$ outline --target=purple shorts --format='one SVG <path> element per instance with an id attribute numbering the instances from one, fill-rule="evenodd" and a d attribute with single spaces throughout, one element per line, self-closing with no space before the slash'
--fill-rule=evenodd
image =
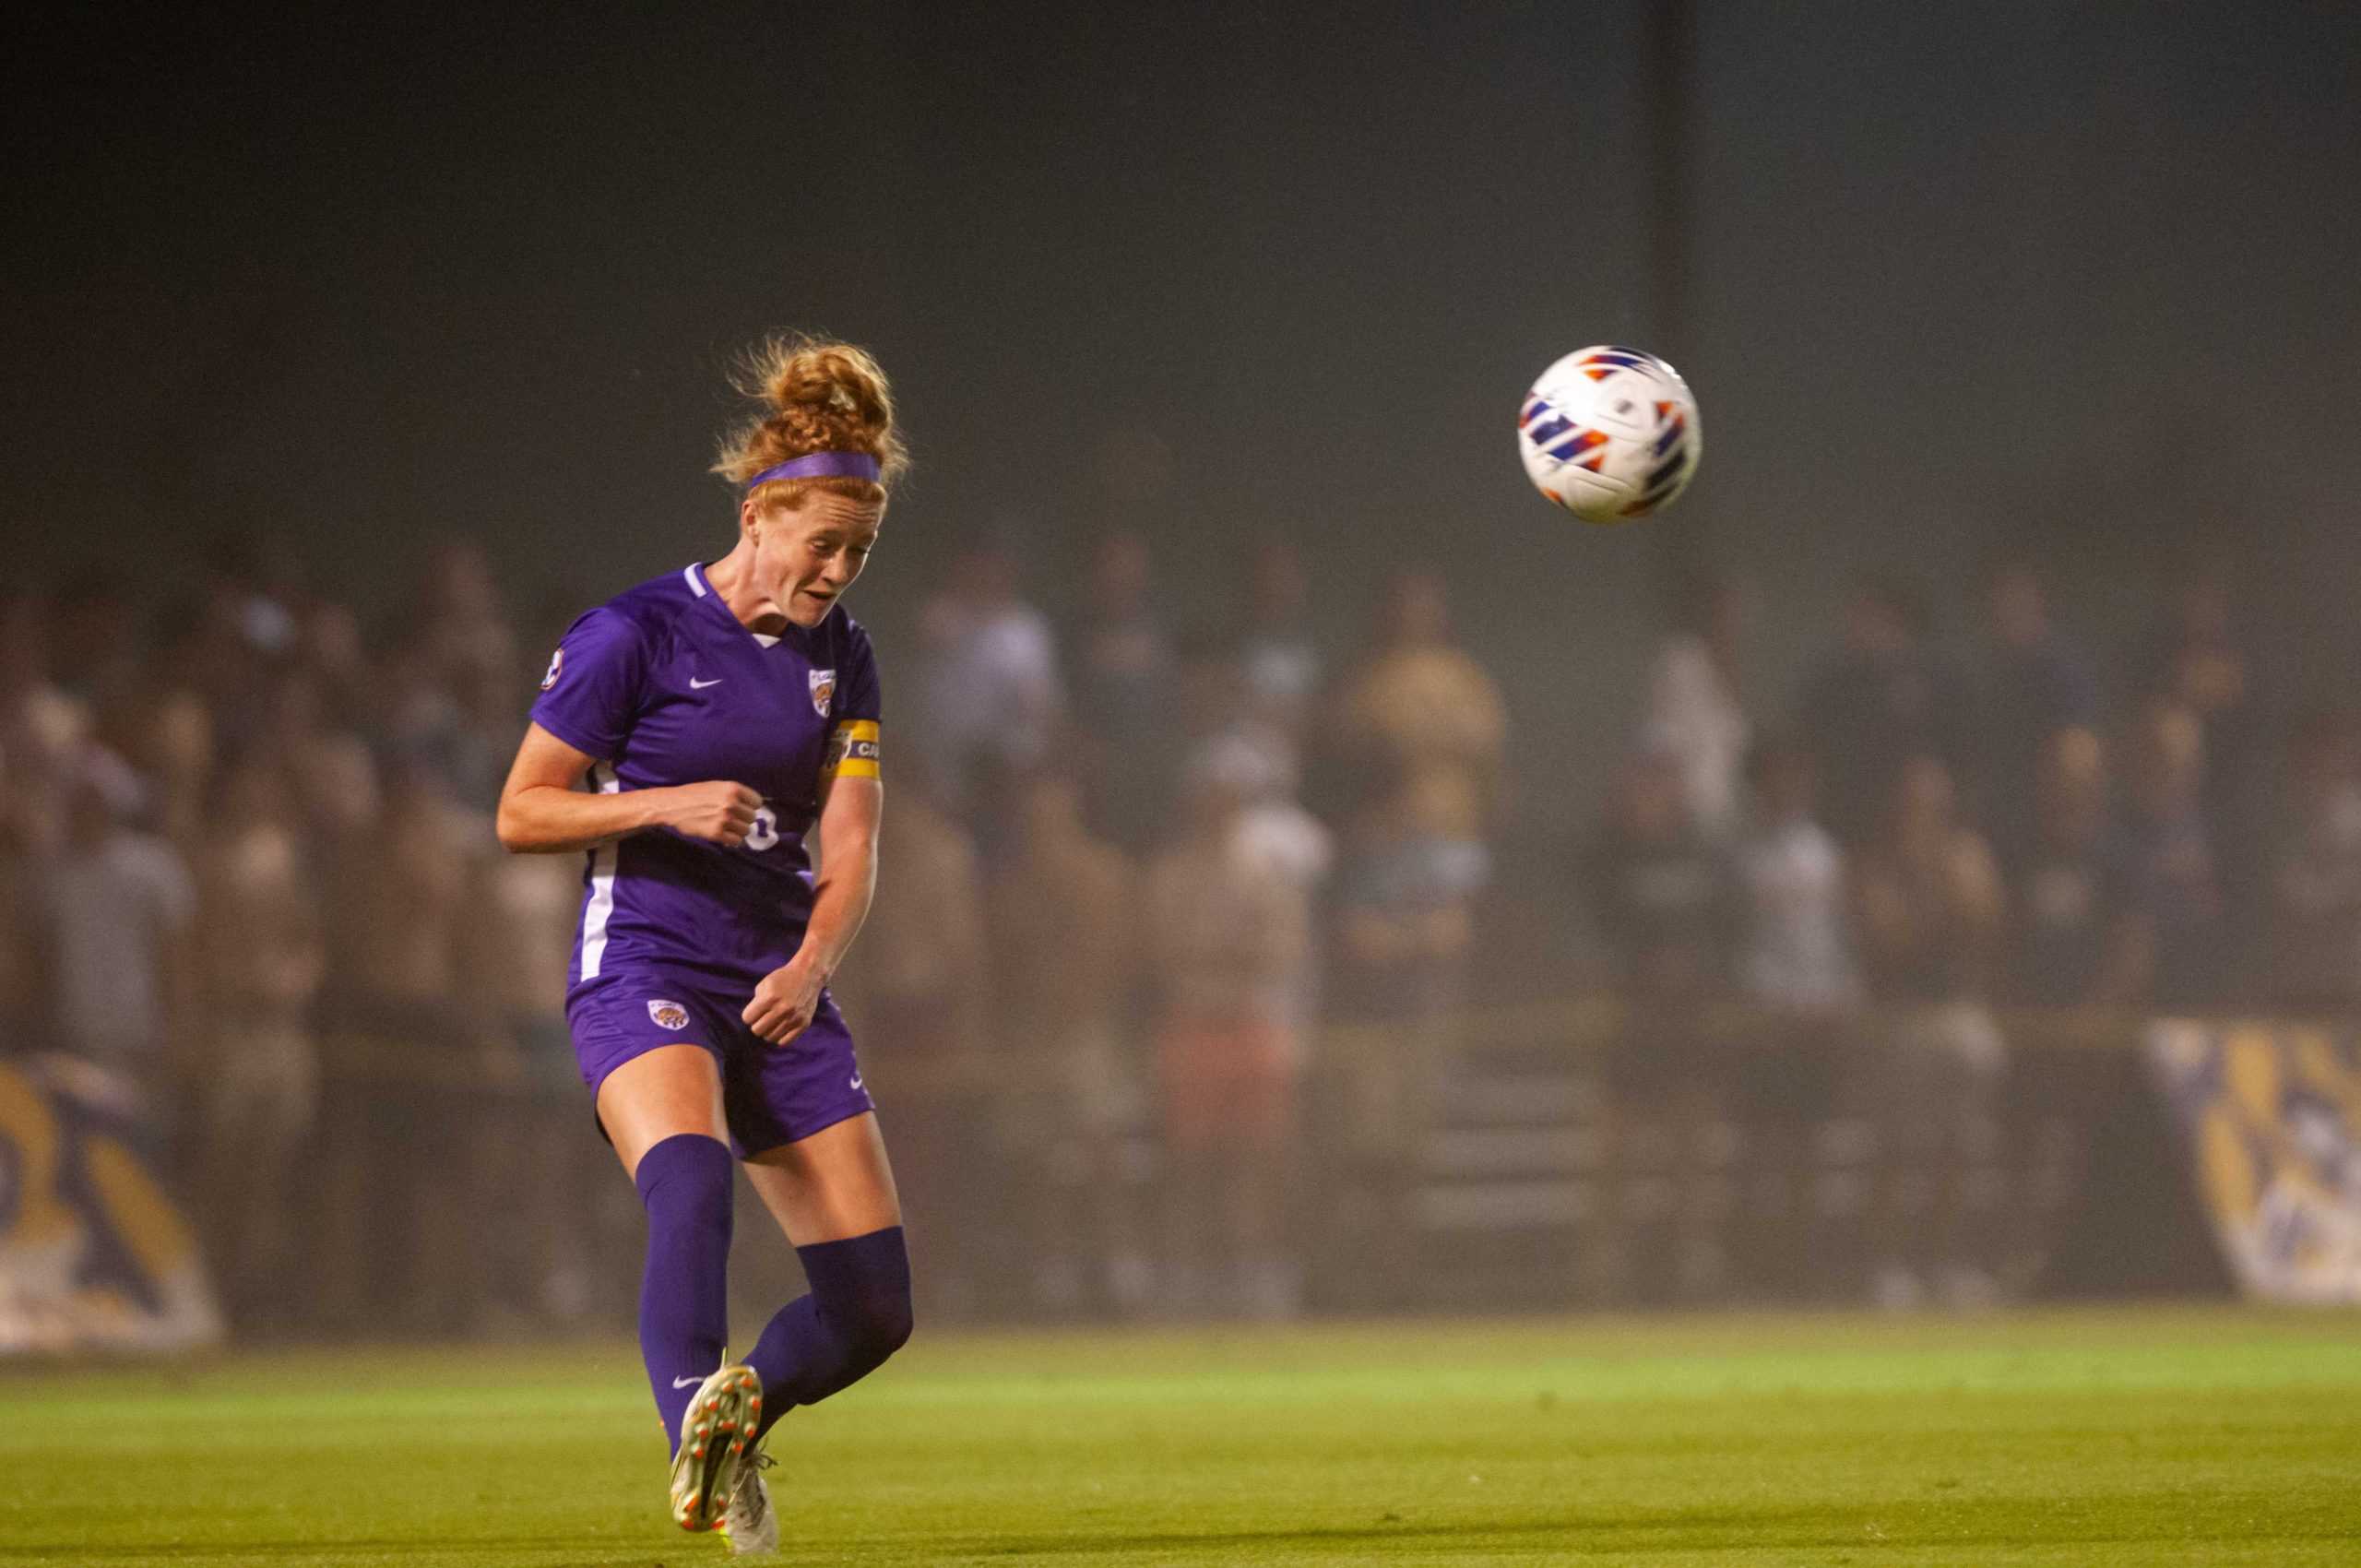
<path id="1" fill-rule="evenodd" d="M 713 1055 L 721 1076 L 726 1123 L 734 1153 L 742 1159 L 801 1139 L 872 1109 L 846 1023 L 825 991 L 812 1025 L 783 1048 L 761 1039 L 741 1019 L 753 988 L 739 992 L 669 971 L 642 968 L 611 972 L 569 998 L 566 1012 L 581 1075 L 595 1098 L 609 1074 L 633 1058 L 666 1045 L 696 1044 Z"/>

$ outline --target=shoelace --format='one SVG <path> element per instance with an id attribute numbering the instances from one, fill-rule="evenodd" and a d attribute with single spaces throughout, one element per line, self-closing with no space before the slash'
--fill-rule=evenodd
<path id="1" fill-rule="evenodd" d="M 737 1486 L 732 1496 L 733 1506 L 743 1508 L 751 1524 L 759 1524 L 766 1501 L 764 1490 L 758 1483 L 760 1474 L 773 1467 L 776 1462 L 765 1451 L 758 1448 L 745 1456 Z"/>

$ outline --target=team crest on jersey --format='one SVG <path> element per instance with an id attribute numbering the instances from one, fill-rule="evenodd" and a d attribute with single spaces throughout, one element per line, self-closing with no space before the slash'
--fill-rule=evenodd
<path id="1" fill-rule="evenodd" d="M 690 1021 L 688 1012 L 682 1004 L 670 1000 L 650 1000 L 647 1005 L 651 1019 L 659 1028 L 669 1031 L 677 1032 L 686 1028 Z"/>
<path id="2" fill-rule="evenodd" d="M 833 669 L 810 671 L 808 678 L 812 700 L 816 713 L 825 718 L 829 715 L 836 683 L 836 672 Z"/>
<path id="3" fill-rule="evenodd" d="M 554 651 L 540 689 L 545 692 L 552 688 L 559 679 L 562 672 L 563 661 L 563 647 Z"/>

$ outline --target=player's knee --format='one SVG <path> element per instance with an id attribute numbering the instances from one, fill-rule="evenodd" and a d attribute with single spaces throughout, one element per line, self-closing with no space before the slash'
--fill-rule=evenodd
<path id="1" fill-rule="evenodd" d="M 880 1287 L 863 1290 L 847 1316 L 851 1358 L 865 1372 L 884 1363 L 909 1339 L 914 1324 L 910 1294 L 906 1285 L 897 1289 L 881 1280 Z"/>
<path id="2" fill-rule="evenodd" d="M 672 1227 L 691 1226 L 729 1228 L 733 1199 L 734 1160 L 728 1147 L 712 1137 L 700 1134 L 678 1134 L 658 1142 L 642 1158 L 634 1179 L 652 1222 Z"/>

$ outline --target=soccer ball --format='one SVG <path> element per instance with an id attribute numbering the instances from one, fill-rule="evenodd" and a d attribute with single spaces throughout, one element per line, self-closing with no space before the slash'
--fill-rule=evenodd
<path id="1" fill-rule="evenodd" d="M 1544 496 L 1584 521 L 1609 526 L 1644 516 L 1667 505 L 1683 492 L 1698 467 L 1703 446 L 1698 408 L 1687 386 L 1670 365 L 1651 354 L 1620 347 L 1598 346 L 1579 350 L 1556 362 L 1541 374 L 1525 398 L 1518 421 L 1518 450 L 1528 477 Z"/>

